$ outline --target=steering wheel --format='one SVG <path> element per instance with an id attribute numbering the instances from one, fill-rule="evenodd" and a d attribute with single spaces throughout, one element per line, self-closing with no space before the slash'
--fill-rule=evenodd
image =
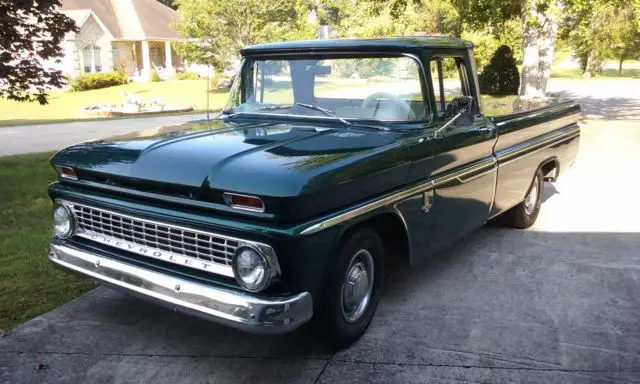
<path id="1" fill-rule="evenodd" d="M 380 99 L 390 101 L 394 104 L 396 112 L 400 111 L 403 117 L 405 116 L 409 119 L 415 118 L 415 116 L 409 105 L 398 97 L 390 93 L 386 92 L 377 92 L 368 96 L 363 102 L 361 108 L 375 108 L 375 112 L 373 118 L 377 114 L 379 109 L 377 108 L 376 104 L 378 104 Z"/>

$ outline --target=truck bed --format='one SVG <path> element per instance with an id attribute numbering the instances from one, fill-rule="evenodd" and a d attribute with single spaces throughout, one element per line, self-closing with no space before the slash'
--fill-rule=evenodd
<path id="1" fill-rule="evenodd" d="M 497 126 L 498 136 L 494 149 L 498 164 L 498 174 L 494 205 L 492 209 L 491 216 L 499 214 L 521 202 L 531 182 L 531 178 L 537 167 L 544 163 L 548 164 L 547 169 L 556 169 L 555 178 L 572 164 L 578 151 L 579 137 L 579 128 L 578 124 L 581 114 L 580 106 L 574 101 L 555 102 L 551 105 L 533 110 L 505 115 L 491 117 L 492 122 Z"/>

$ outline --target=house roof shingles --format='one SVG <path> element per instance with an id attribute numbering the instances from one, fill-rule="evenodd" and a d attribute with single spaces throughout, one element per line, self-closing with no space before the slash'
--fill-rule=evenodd
<path id="1" fill-rule="evenodd" d="M 70 15 L 79 10 L 92 10 L 109 31 L 116 39 L 133 40 L 156 39 L 180 39 L 181 37 L 173 28 L 173 24 L 179 16 L 176 11 L 160 3 L 156 0 L 63 0 L 61 10 Z"/>

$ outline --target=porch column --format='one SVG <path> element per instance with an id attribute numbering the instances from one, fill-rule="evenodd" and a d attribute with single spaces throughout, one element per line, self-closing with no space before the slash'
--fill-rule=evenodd
<path id="1" fill-rule="evenodd" d="M 170 41 L 165 41 L 165 59 L 166 57 L 165 63 L 165 67 L 170 70 L 173 69 L 172 56 L 171 46 Z"/>
<path id="2" fill-rule="evenodd" d="M 175 79 L 176 75 L 176 72 L 173 66 L 172 59 L 172 54 L 171 45 L 170 41 L 165 41 L 165 65 L 164 74 L 167 79 Z"/>
<path id="3" fill-rule="evenodd" d="M 151 63 L 150 56 L 149 43 L 146 39 L 141 42 L 143 67 L 142 74 L 146 79 L 148 82 L 151 72 Z"/>

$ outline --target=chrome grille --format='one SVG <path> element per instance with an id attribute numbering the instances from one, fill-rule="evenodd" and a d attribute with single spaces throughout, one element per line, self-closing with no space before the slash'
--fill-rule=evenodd
<path id="1" fill-rule="evenodd" d="M 76 235 L 129 251 L 170 262 L 229 276 L 233 276 L 231 264 L 233 255 L 240 244 L 241 240 L 210 233 L 157 222 L 130 216 L 75 203 L 68 203 L 75 217 L 78 231 Z"/>

